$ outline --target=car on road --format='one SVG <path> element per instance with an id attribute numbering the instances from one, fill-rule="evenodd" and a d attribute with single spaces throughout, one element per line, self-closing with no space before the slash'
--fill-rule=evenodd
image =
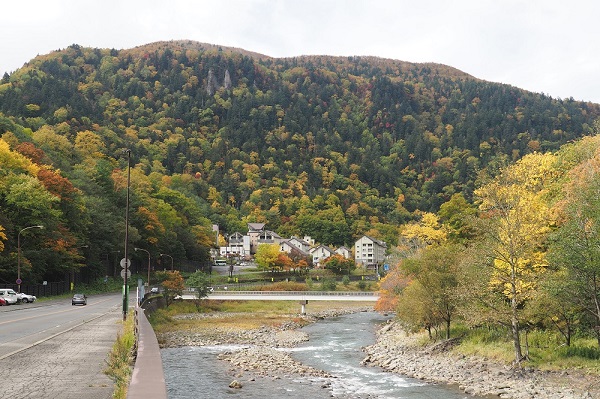
<path id="1" fill-rule="evenodd" d="M 14 290 L 10 289 L 2 288 L 0 290 L 0 297 L 4 298 L 8 304 L 15 304 L 18 302 L 18 298 L 17 294 Z"/>
<path id="2" fill-rule="evenodd" d="M 4 298 L 0 297 L 0 306 L 4 306 L 8 305 L 7 301 Z"/>
<path id="3" fill-rule="evenodd" d="M 37 299 L 36 296 L 23 293 L 17 293 L 17 296 L 21 303 L 29 303 L 33 302 Z"/>
<path id="4" fill-rule="evenodd" d="M 72 299 L 72 305 L 87 305 L 87 296 L 83 294 L 74 294 L 73 298 Z"/>

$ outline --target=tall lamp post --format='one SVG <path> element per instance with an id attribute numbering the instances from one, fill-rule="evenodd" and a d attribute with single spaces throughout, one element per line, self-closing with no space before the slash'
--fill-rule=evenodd
<path id="1" fill-rule="evenodd" d="M 173 258 L 172 256 L 167 254 L 162 254 L 161 252 L 160 256 L 163 257 L 161 256 L 166 256 L 170 258 L 171 260 L 171 268 L 172 272 L 174 270 L 173 263 Z"/>
<path id="2" fill-rule="evenodd" d="M 129 229 L 129 220 L 130 186 L 130 173 L 131 169 L 130 165 L 131 151 L 130 149 L 126 149 L 125 151 L 127 155 L 127 182 L 126 203 L 125 226 L 124 258 L 125 260 L 124 272 L 123 303 L 123 321 L 125 321 L 127 317 L 128 309 L 128 278 L 129 266 L 128 251 Z"/>
<path id="3" fill-rule="evenodd" d="M 20 272 L 21 256 L 21 252 L 20 237 L 22 232 L 26 230 L 34 228 L 38 228 L 43 229 L 43 225 L 35 225 L 33 226 L 29 226 L 24 228 L 19 231 L 18 236 L 18 259 L 17 278 L 18 292 L 22 291 L 21 290 L 21 279 Z"/>
<path id="4" fill-rule="evenodd" d="M 147 253 L 148 255 L 148 269 L 147 274 L 148 272 L 147 279 L 147 284 L 149 288 L 150 286 L 150 278 L 151 260 L 150 255 L 149 251 L 148 251 L 144 249 L 135 247 L 134 250 L 137 251 L 143 251 Z"/>

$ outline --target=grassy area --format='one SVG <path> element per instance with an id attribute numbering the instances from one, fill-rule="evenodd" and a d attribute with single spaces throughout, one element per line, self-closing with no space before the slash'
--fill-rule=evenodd
<path id="1" fill-rule="evenodd" d="M 553 331 L 533 331 L 526 334 L 522 332 L 521 339 L 523 355 L 528 355 L 528 359 L 522 365 L 544 370 L 552 370 L 575 369 L 600 375 L 600 351 L 596 340 L 588 337 L 575 337 L 568 348 L 560 335 Z M 473 355 L 497 360 L 509 365 L 515 358 L 513 344 L 508 330 L 499 328 L 477 329 L 469 329 L 458 327 L 453 330 L 453 336 L 462 336 L 461 343 L 456 347 L 456 351 L 466 355 Z"/>
<path id="2" fill-rule="evenodd" d="M 127 391 L 130 380 L 134 361 L 133 356 L 133 352 L 135 344 L 134 323 L 135 314 L 131 313 L 123 324 L 123 329 L 122 333 L 118 335 L 116 340 L 110 353 L 107 361 L 108 365 L 104 372 L 107 375 L 115 382 L 115 388 L 113 394 L 113 398 L 118 399 L 125 399 L 127 396 Z"/>
<path id="3" fill-rule="evenodd" d="M 224 301 L 210 300 L 190 301 L 175 301 L 167 308 L 158 310 L 150 316 L 150 322 L 157 334 L 174 331 L 221 327 L 247 329 L 258 328 L 262 326 L 276 326 L 290 321 L 301 323 L 303 319 L 299 317 L 300 306 L 297 301 Z M 310 313 L 318 312 L 335 309 L 357 309 L 372 306 L 373 302 L 347 302 L 339 301 L 335 303 L 324 301 L 313 301 L 308 305 Z M 192 314 L 194 313 L 211 314 L 216 317 L 181 319 L 173 317 L 180 314 Z"/>

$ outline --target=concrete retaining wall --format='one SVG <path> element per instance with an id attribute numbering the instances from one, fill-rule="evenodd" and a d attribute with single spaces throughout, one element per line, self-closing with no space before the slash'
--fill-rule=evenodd
<path id="1" fill-rule="evenodd" d="M 142 308 L 136 307 L 136 319 L 137 355 L 131 381 L 128 390 L 127 399 L 167 399 L 167 394 L 161 355 L 160 350 L 156 336 Z"/>

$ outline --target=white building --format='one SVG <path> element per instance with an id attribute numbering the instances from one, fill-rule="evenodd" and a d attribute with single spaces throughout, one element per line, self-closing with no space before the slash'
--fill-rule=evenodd
<path id="1" fill-rule="evenodd" d="M 375 267 L 384 263 L 387 246 L 385 242 L 373 238 L 365 235 L 355 242 L 355 262 L 357 266 L 362 265 L 366 267 Z"/>
<path id="2" fill-rule="evenodd" d="M 343 246 L 338 248 L 335 251 L 335 253 L 342 256 L 347 259 L 350 259 L 352 254 L 350 250 L 347 247 Z"/>
<path id="3" fill-rule="evenodd" d="M 313 266 L 317 267 L 321 266 L 321 262 L 327 258 L 333 255 L 335 255 L 335 251 L 332 249 L 324 245 L 318 245 L 318 246 L 311 249 L 310 252 L 312 256 L 313 260 Z"/>

